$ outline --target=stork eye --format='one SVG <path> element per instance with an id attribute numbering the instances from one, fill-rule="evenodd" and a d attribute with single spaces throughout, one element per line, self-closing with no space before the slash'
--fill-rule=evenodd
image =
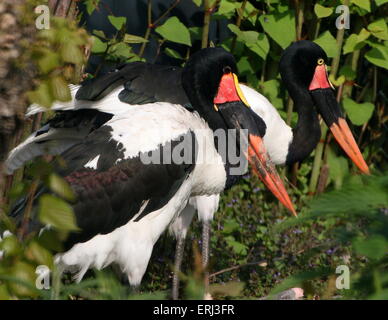
<path id="1" fill-rule="evenodd" d="M 324 59 L 320 58 L 319 60 L 318 58 L 317 64 L 319 65 L 323 65 L 324 63 Z"/>
<path id="2" fill-rule="evenodd" d="M 231 67 L 227 66 L 223 68 L 223 72 L 224 74 L 228 74 L 232 72 L 232 71 Z"/>

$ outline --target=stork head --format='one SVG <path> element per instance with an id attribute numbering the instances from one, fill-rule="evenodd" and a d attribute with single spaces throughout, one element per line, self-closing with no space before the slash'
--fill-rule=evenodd
<path id="1" fill-rule="evenodd" d="M 326 66 L 328 59 L 324 50 L 314 42 L 303 40 L 294 43 L 285 50 L 282 55 L 279 66 L 282 79 L 295 103 L 302 103 L 307 100 L 313 104 L 333 134 L 333 135 L 341 147 L 363 173 L 369 174 L 369 170 L 342 113 L 339 105 L 336 99 L 333 87 L 329 80 Z"/>
<path id="2" fill-rule="evenodd" d="M 212 130 L 225 129 L 236 129 L 239 135 L 244 135 L 247 131 L 246 146 L 239 145 L 240 150 L 252 165 L 254 171 L 277 198 L 291 211 L 295 214 L 295 210 L 284 186 L 278 174 L 265 149 L 262 138 L 265 134 L 266 128 L 264 121 L 250 109 L 246 100 L 240 88 L 236 74 L 237 69 L 234 57 L 222 48 L 208 48 L 199 51 L 191 56 L 182 73 L 182 85 L 192 105 L 209 125 Z M 236 139 L 237 145 L 241 139 Z"/>

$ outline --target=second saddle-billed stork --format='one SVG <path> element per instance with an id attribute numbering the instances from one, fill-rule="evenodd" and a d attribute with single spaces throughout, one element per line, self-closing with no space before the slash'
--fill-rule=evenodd
<path id="1" fill-rule="evenodd" d="M 345 152 L 363 173 L 369 174 L 369 170 L 342 114 L 327 75 L 326 66 L 328 59 L 326 54 L 322 48 L 313 42 L 305 40 L 293 43 L 282 54 L 279 67 L 282 80 L 294 102 L 298 118 L 296 128 L 292 129 L 282 120 L 274 107 L 260 94 L 256 91 L 247 87 L 242 87 L 243 93 L 251 107 L 265 121 L 267 129 L 264 142 L 273 162 L 277 164 L 291 164 L 303 160 L 310 154 L 317 144 L 321 135 L 318 113 L 320 114 L 335 138 Z M 175 270 L 180 270 L 186 233 L 196 210 L 199 218 L 203 225 L 202 248 L 203 263 L 205 267 L 209 259 L 209 238 L 210 224 L 218 207 L 219 195 L 196 197 L 191 199 L 186 208 L 170 227 L 170 231 L 177 239 L 175 265 Z M 178 299 L 178 285 L 179 281 L 177 271 L 173 279 L 173 298 Z"/>
<path id="2" fill-rule="evenodd" d="M 219 144 L 214 144 L 214 130 L 237 129 L 238 135 L 243 136 L 243 129 L 248 130 L 246 150 L 238 141 L 235 148 L 240 149 L 240 159 L 246 157 L 258 175 L 283 204 L 293 211 L 292 204 L 278 175 L 265 150 L 262 138 L 265 134 L 265 123 L 242 102 L 243 97 L 235 75 L 236 68 L 233 56 L 219 48 L 210 48 L 194 54 L 189 60 L 182 73 L 182 84 L 195 112 L 190 112 L 180 105 L 159 102 L 140 105 L 115 115 L 98 128 L 98 116 L 92 121 L 95 128 L 80 142 L 67 149 L 62 155 L 67 166 L 57 169 L 70 185 L 77 197 L 72 204 L 80 232 L 71 233 L 66 242 L 67 252 L 57 257 L 57 262 L 64 267 L 79 267 L 79 279 L 91 267 L 102 268 L 114 262 L 118 263 L 132 285 L 138 285 L 145 271 L 155 242 L 182 210 L 191 196 L 217 194 L 237 181 L 244 172 L 233 174 L 229 172 L 236 164 L 230 162 L 231 144 L 225 143 L 227 153 L 222 158 Z M 14 208 L 13 216 L 23 213 L 23 204 Z M 144 158 L 148 161 L 150 152 L 156 155 L 151 163 L 144 163 Z M 178 162 L 174 161 L 174 156 L 181 155 Z M 115 95 L 119 107 L 121 102 Z M 197 159 L 207 159 L 203 163 Z M 191 156 L 185 155 L 188 149 Z"/>

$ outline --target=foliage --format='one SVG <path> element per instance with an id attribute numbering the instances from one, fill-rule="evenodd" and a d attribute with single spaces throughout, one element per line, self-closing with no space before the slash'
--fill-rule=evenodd
<path id="1" fill-rule="evenodd" d="M 329 136 L 322 147 L 323 153 L 314 152 L 302 165 L 284 169 L 284 177 L 289 180 L 289 192 L 300 213 L 300 218 L 291 219 L 256 178 L 247 175 L 240 185 L 225 193 L 212 226 L 210 270 L 215 273 L 211 276 L 211 292 L 218 298 L 257 298 L 297 285 L 303 286 L 307 299 L 341 297 L 370 299 L 387 297 L 387 176 L 358 177 L 352 165 Z M 282 50 L 298 39 L 310 39 L 321 45 L 331 59 L 330 78 L 339 93 L 338 97 L 345 111 L 359 145 L 372 170 L 387 172 L 387 106 L 388 32 L 384 10 L 388 5 L 386 1 L 354 0 L 349 1 L 221 0 L 218 8 L 213 8 L 214 1 L 210 1 L 211 23 L 228 25 L 227 35 L 215 44 L 223 47 L 235 56 L 239 71 L 239 79 L 267 96 L 287 123 L 295 125 L 297 116 L 280 80 L 278 65 Z M 54 194 L 42 196 L 38 212 L 26 212 L 27 216 L 37 214 L 42 222 L 50 223 L 54 228 L 40 237 L 33 233 L 17 230 L 11 219 L 3 213 L 0 217 L 0 230 L 10 229 L 15 235 L 4 237 L 0 249 L 6 253 L 0 263 L 0 299 L 32 298 L 37 299 L 134 299 L 168 298 L 175 242 L 165 234 L 156 244 L 140 295 L 133 295 L 125 283 L 121 283 L 111 267 L 101 271 L 91 271 L 80 284 L 73 284 L 70 278 L 54 281 L 51 290 L 37 290 L 35 286 L 37 265 L 53 266 L 54 254 L 62 250 L 62 242 L 68 231 L 76 228 L 70 206 L 73 196 L 67 184 L 52 172 L 50 164 L 40 161 L 17 172 L 10 189 L 6 191 L 6 211 L 24 195 L 26 202 L 41 190 L 36 186 L 43 185 Z M 157 55 L 164 54 L 175 59 L 176 65 L 183 65 L 191 53 L 201 46 L 201 38 L 208 35 L 208 26 L 188 26 L 168 9 L 159 17 L 149 16 L 144 33 L 136 35 L 126 33 L 127 18 L 110 14 L 104 17 L 116 30 L 111 37 L 101 30 L 93 30 L 90 36 L 74 23 L 62 18 L 52 18 L 50 30 L 41 30 L 34 46 L 26 53 L 39 72 L 35 89 L 27 94 L 30 101 L 48 107 L 56 100 L 65 101 L 70 98 L 67 84 L 78 80 L 81 67 L 84 63 L 84 46 L 91 46 L 91 53 L 102 58 L 103 62 L 114 64 L 142 60 L 145 47 L 155 38 L 158 45 Z M 183 268 L 184 298 L 198 298 L 203 294 L 202 271 L 198 263 L 197 245 L 201 235 L 200 224 L 195 221 L 188 237 Z M 339 291 L 333 287 L 336 265 L 347 264 L 351 270 L 351 289 Z M 335 23 L 340 14 L 336 12 L 337 5 L 348 4 L 351 14 L 350 29 L 338 30 Z M 100 0 L 83 0 L 88 15 L 100 10 Z M 319 173 L 319 187 L 309 188 L 315 172 Z M 310 193 L 324 193 L 315 199 Z M 194 4 L 201 8 L 202 1 L 196 0 Z M 180 4 L 172 1 L 171 8 Z M 312 160 L 317 155 L 319 161 Z"/>

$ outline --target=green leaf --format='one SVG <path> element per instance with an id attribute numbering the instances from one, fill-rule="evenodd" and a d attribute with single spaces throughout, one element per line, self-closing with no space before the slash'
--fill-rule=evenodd
<path id="1" fill-rule="evenodd" d="M 108 19 L 112 25 L 117 29 L 115 30 L 121 30 L 121 29 L 125 23 L 126 25 L 127 18 L 125 17 L 116 17 L 109 14 Z"/>
<path id="2" fill-rule="evenodd" d="M 100 53 L 104 53 L 106 51 L 107 47 L 107 43 L 104 42 L 99 39 L 98 37 L 92 36 L 93 41 L 93 45 L 91 51 L 96 54 Z"/>
<path id="3" fill-rule="evenodd" d="M 337 50 L 338 48 L 336 40 L 329 31 L 326 31 L 320 35 L 314 42 L 321 46 L 326 53 L 328 57 L 333 57 L 337 55 Z"/>
<path id="4" fill-rule="evenodd" d="M 247 255 L 248 251 L 248 247 L 244 244 L 237 241 L 235 239 L 233 236 L 228 236 L 224 238 L 226 242 L 232 249 L 236 254 L 243 255 L 243 256 Z"/>
<path id="5" fill-rule="evenodd" d="M 80 229 L 76 225 L 76 221 L 72 207 L 67 203 L 61 199 L 52 195 L 45 194 L 40 197 L 39 204 L 39 218 L 42 223 L 53 226 L 57 229 L 67 231 L 76 231 Z"/>
<path id="6" fill-rule="evenodd" d="M 35 284 L 36 276 L 34 268 L 30 264 L 20 261 L 18 261 L 13 267 L 10 275 L 21 281 L 19 282 L 14 281 L 10 282 L 9 287 L 13 293 L 19 296 L 32 298 L 30 297 L 36 297 L 38 293 L 38 289 L 35 289 Z"/>
<path id="7" fill-rule="evenodd" d="M 269 43 L 268 39 L 264 33 L 259 33 L 255 31 L 242 31 L 235 25 L 229 23 L 228 27 L 237 37 L 239 41 L 243 42 L 249 49 L 260 56 L 264 61 L 269 51 Z"/>
<path id="8" fill-rule="evenodd" d="M 321 5 L 317 3 L 314 7 L 314 11 L 317 17 L 320 18 L 324 18 L 330 16 L 333 12 L 333 8 L 328 8 Z"/>
<path id="9" fill-rule="evenodd" d="M 337 157 L 334 152 L 330 149 L 329 150 L 327 161 L 329 166 L 329 174 L 330 178 L 334 181 L 334 184 L 336 189 L 340 189 L 342 186 L 343 180 L 346 175 L 347 175 L 349 170 L 348 166 L 348 162 L 345 157 L 339 156 Z"/>
<path id="10" fill-rule="evenodd" d="M 93 30 L 92 34 L 97 36 L 98 37 L 103 39 L 107 39 L 105 33 L 101 30 Z"/>
<path id="11" fill-rule="evenodd" d="M 36 90 L 27 92 L 27 94 L 28 98 L 31 103 L 35 103 L 39 105 L 44 107 L 49 108 L 54 100 L 51 93 L 50 87 L 48 81 L 43 81 L 38 87 Z"/>
<path id="12" fill-rule="evenodd" d="M 25 250 L 25 254 L 28 259 L 34 261 L 39 264 L 48 266 L 50 268 L 54 267 L 53 266 L 53 258 L 49 251 L 38 243 L 36 241 L 32 241 Z"/>
<path id="13" fill-rule="evenodd" d="M 339 74 L 345 77 L 347 81 L 348 80 L 355 80 L 357 75 L 356 73 L 357 72 L 353 70 L 351 66 L 347 65 L 345 65 L 340 69 Z"/>
<path id="14" fill-rule="evenodd" d="M 176 59 L 183 60 L 185 59 L 180 55 L 180 53 L 170 48 L 166 48 L 165 51 L 166 54 L 171 57 Z"/>
<path id="15" fill-rule="evenodd" d="M 296 39 L 295 20 L 295 16 L 293 10 L 289 10 L 288 12 L 280 14 L 277 13 L 273 14 L 262 15 L 258 18 L 265 31 L 270 37 L 284 49 L 292 42 Z"/>
<path id="16" fill-rule="evenodd" d="M 365 54 L 365 58 L 372 63 L 379 67 L 380 67 L 384 68 L 388 70 L 388 50 L 387 46 L 385 46 L 377 44 L 373 44 L 373 48 Z"/>
<path id="17" fill-rule="evenodd" d="M 358 238 L 353 241 L 353 245 L 356 252 L 361 255 L 365 256 L 371 259 L 376 259 L 376 260 L 380 259 L 384 257 L 388 249 L 388 244 L 383 236 L 378 235 L 374 235 L 369 238 L 365 239 Z"/>
<path id="18" fill-rule="evenodd" d="M 384 19 L 382 18 L 380 19 L 375 21 L 368 25 L 368 29 L 376 38 L 384 40 L 388 40 L 388 30 L 387 25 Z"/>
<path id="19" fill-rule="evenodd" d="M 369 12 L 371 11 L 371 7 L 370 0 L 351 0 L 351 3 L 353 3 L 357 5 L 359 7 L 363 9 L 364 9 Z"/>
<path id="20" fill-rule="evenodd" d="M 224 284 L 214 284 L 210 285 L 209 290 L 210 293 L 213 297 L 221 295 L 222 296 L 228 296 L 232 297 L 239 296 L 244 288 L 244 282 L 231 281 Z"/>
<path id="21" fill-rule="evenodd" d="M 74 201 L 75 199 L 75 195 L 67 181 L 58 175 L 53 173 L 49 176 L 49 180 L 48 182 L 50 189 L 54 192 L 59 196 L 69 201 Z"/>
<path id="22" fill-rule="evenodd" d="M 128 59 L 131 55 L 132 57 L 132 51 L 130 46 L 123 42 L 120 42 L 113 45 L 109 48 L 108 53 L 111 57 L 113 59 Z"/>
<path id="23" fill-rule="evenodd" d="M 347 54 L 356 50 L 358 50 L 365 46 L 366 43 L 364 41 L 369 37 L 371 33 L 367 30 L 364 27 L 357 36 L 357 34 L 351 34 L 347 40 L 343 48 L 343 54 Z"/>
<path id="24" fill-rule="evenodd" d="M 199 8 L 202 4 L 202 0 L 192 0 L 194 4 L 195 3 Z"/>
<path id="25" fill-rule="evenodd" d="M 76 44 L 71 41 L 67 41 L 61 44 L 61 55 L 64 62 L 76 64 L 80 64 L 83 62 L 84 56 L 82 51 L 80 47 Z"/>
<path id="26" fill-rule="evenodd" d="M 239 229 L 239 224 L 234 219 L 230 219 L 225 221 L 223 228 L 223 233 L 228 234 L 229 234 Z"/>
<path id="27" fill-rule="evenodd" d="M 388 2 L 388 0 L 375 0 L 375 3 L 378 5 L 376 6 L 380 6 Z"/>
<path id="28" fill-rule="evenodd" d="M 50 87 L 52 95 L 53 96 L 55 100 L 66 102 L 71 100 L 71 97 L 70 90 L 65 79 L 61 76 L 57 76 L 50 79 Z"/>
<path id="29" fill-rule="evenodd" d="M 38 60 L 38 65 L 42 73 L 48 73 L 53 70 L 60 65 L 60 57 L 58 53 L 52 52 L 48 50 L 43 50 L 45 51 L 42 51 L 43 56 Z"/>
<path id="30" fill-rule="evenodd" d="M 240 4 L 233 1 L 232 1 L 225 0 L 221 1 L 220 5 L 217 11 L 213 16 L 213 18 L 221 18 L 223 19 L 228 18 L 228 19 L 232 17 L 234 15 L 236 8 L 240 8 Z"/>
<path id="31" fill-rule="evenodd" d="M 270 45 L 267 37 L 264 33 L 260 33 L 262 34 L 259 34 L 257 41 L 253 43 L 248 43 L 247 46 L 250 50 L 254 52 L 258 55 L 264 60 L 266 60 L 267 55 L 269 51 Z"/>
<path id="32" fill-rule="evenodd" d="M 283 107 L 283 103 L 282 99 L 278 97 L 278 95 L 280 91 L 280 84 L 278 80 L 277 79 L 274 79 L 266 81 L 261 85 L 263 93 L 271 102 L 277 109 L 282 109 Z"/>
<path id="33" fill-rule="evenodd" d="M 191 46 L 191 42 L 190 35 L 188 28 L 182 23 L 181 23 L 177 17 L 171 17 L 162 25 L 156 28 L 155 31 L 159 34 L 165 39 L 176 43 L 184 44 L 190 46 Z"/>
<path id="34" fill-rule="evenodd" d="M 146 43 L 149 41 L 145 39 L 145 38 L 138 36 L 130 34 L 125 34 L 123 41 L 127 43 Z"/>
<path id="35" fill-rule="evenodd" d="M 346 98 L 344 99 L 343 100 L 343 104 L 344 108 L 346 111 L 349 118 L 354 125 L 362 125 L 368 121 L 371 117 L 373 113 L 374 109 L 374 105 L 373 104 L 368 102 L 362 103 L 357 103 L 351 99 L 350 98 Z"/>
<path id="36" fill-rule="evenodd" d="M 86 9 L 88 14 L 91 15 L 96 8 L 98 7 L 100 0 L 85 0 L 84 3 L 86 5 Z"/>

